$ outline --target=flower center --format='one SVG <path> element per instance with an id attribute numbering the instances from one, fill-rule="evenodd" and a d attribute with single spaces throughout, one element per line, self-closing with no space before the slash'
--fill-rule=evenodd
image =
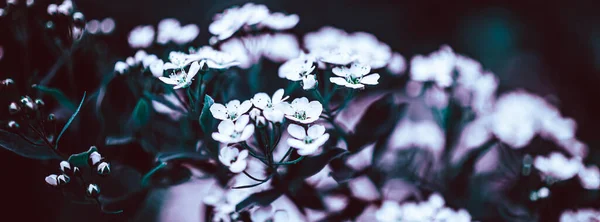
<path id="1" fill-rule="evenodd" d="M 354 84 L 359 84 L 362 77 L 357 77 L 353 75 L 349 75 L 346 77 L 346 81 L 349 83 Z"/>
<path id="2" fill-rule="evenodd" d="M 230 135 L 231 138 L 236 139 L 240 137 L 241 136 L 241 132 L 235 131 Z"/>
<path id="3" fill-rule="evenodd" d="M 307 137 L 304 138 L 304 143 L 307 144 L 311 144 L 314 140 L 314 139 L 307 136 Z"/>
<path id="4" fill-rule="evenodd" d="M 228 113 L 228 118 L 231 120 L 233 120 L 237 118 L 238 117 L 237 113 Z"/>
<path id="5" fill-rule="evenodd" d="M 303 110 L 298 110 L 294 113 L 294 117 L 301 120 L 305 120 L 307 119 L 306 112 Z"/>

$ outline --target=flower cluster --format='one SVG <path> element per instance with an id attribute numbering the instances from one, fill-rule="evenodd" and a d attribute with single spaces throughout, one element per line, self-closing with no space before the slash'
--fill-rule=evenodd
<path id="1" fill-rule="evenodd" d="M 171 18 L 160 20 L 156 32 L 154 26 L 150 25 L 145 25 L 137 26 L 129 32 L 128 42 L 131 48 L 148 48 L 155 42 L 163 45 L 172 42 L 178 45 L 184 45 L 189 43 L 196 39 L 200 31 L 198 26 L 194 24 L 189 24 L 182 26 L 178 20 Z"/>
<path id="2" fill-rule="evenodd" d="M 393 201 L 385 201 L 375 214 L 377 221 L 391 221 L 432 221 L 439 222 L 446 221 L 467 222 L 471 222 L 471 215 L 466 210 L 462 209 L 456 211 L 450 208 L 444 206 L 445 204 L 443 197 L 438 194 L 432 194 L 427 201 L 415 203 L 416 202 L 406 202 L 401 205 Z"/>

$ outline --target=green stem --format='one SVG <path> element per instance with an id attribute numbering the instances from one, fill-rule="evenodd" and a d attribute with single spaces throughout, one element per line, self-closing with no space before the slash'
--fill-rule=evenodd
<path id="1" fill-rule="evenodd" d="M 191 87 L 188 87 L 187 90 L 186 90 L 189 102 L 192 112 L 195 112 L 195 100 L 191 92 Z"/>
<path id="2" fill-rule="evenodd" d="M 243 171 L 244 174 L 250 178 L 256 181 L 260 182 L 264 182 L 268 180 L 269 178 L 264 179 L 260 179 L 256 178 L 245 171 Z"/>
<path id="3" fill-rule="evenodd" d="M 288 165 L 295 164 L 302 160 L 303 158 L 304 160 L 304 156 L 301 156 L 295 160 L 291 161 L 282 162 L 278 163 L 273 163 L 276 165 Z"/>

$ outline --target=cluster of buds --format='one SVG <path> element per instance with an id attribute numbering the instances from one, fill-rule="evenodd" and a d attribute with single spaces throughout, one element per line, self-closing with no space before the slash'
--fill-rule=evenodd
<path id="1" fill-rule="evenodd" d="M 90 197 L 95 198 L 100 194 L 100 189 L 98 185 L 94 183 L 86 183 L 79 167 L 74 166 L 67 161 L 60 161 L 60 168 L 61 174 L 51 174 L 45 178 L 46 183 L 51 186 L 61 188 L 63 187 L 71 181 L 71 178 L 80 178 L 82 183 L 85 183 L 86 195 Z M 110 164 L 106 162 L 102 156 L 96 151 L 89 153 L 88 164 L 91 168 L 91 173 L 96 175 L 105 176 L 110 174 Z"/>
<path id="2" fill-rule="evenodd" d="M 52 4 L 48 5 L 47 9 L 47 13 L 52 17 L 52 20 L 46 22 L 46 28 L 50 29 L 59 30 L 63 30 L 67 28 L 70 39 L 75 41 L 80 39 L 83 35 L 85 28 L 86 23 L 84 15 L 80 12 L 75 11 L 74 3 L 70 0 L 65 0 L 60 4 Z"/>
<path id="3" fill-rule="evenodd" d="M 10 11 L 20 7 L 32 7 L 35 1 L 33 0 L 6 0 L 6 7 L 4 8 L 0 8 L 0 17 L 4 16 L 5 15 Z"/>
<path id="4" fill-rule="evenodd" d="M 15 130 L 19 129 L 20 125 L 17 121 L 28 121 L 33 119 L 37 119 L 40 112 L 45 105 L 45 102 L 41 99 L 35 99 L 35 100 L 28 96 L 23 96 L 18 101 L 14 101 L 9 103 L 8 107 L 8 111 L 11 116 L 16 117 L 15 119 L 8 121 L 7 127 L 11 130 Z M 52 113 L 48 117 L 48 121 L 52 122 L 56 119 Z"/>
<path id="5" fill-rule="evenodd" d="M 45 178 L 46 183 L 54 187 L 60 187 L 65 185 L 69 183 L 72 177 L 80 176 L 81 174 L 80 169 L 77 167 L 72 166 L 68 161 L 61 161 L 59 165 L 60 167 L 61 175 L 53 174 L 50 175 Z"/>

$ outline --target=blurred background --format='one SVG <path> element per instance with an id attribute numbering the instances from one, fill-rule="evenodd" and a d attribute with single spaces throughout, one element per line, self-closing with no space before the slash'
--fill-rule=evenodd
<path id="1" fill-rule="evenodd" d="M 299 1 L 266 0 L 253 2 L 267 5 L 271 10 L 299 14 L 300 22 L 293 32 L 301 35 L 327 25 L 340 28 L 349 32 L 362 31 L 371 33 L 400 53 L 408 60 L 415 54 L 427 54 L 438 49 L 440 45 L 448 44 L 457 52 L 479 60 L 486 69 L 496 74 L 500 80 L 499 92 L 520 88 L 545 97 L 559 108 L 564 116 L 574 118 L 578 124 L 577 136 L 595 150 L 597 142 L 597 130 L 600 120 L 596 115 L 600 110 L 596 99 L 600 93 L 600 20 L 597 1 L 401 1 L 379 0 L 364 1 L 352 0 L 307 0 Z M 194 23 L 199 25 L 201 33 L 192 45 L 200 46 L 208 43 L 209 34 L 207 28 L 214 14 L 234 5 L 241 5 L 249 1 L 181 0 L 157 1 L 151 0 L 73 0 L 79 10 L 83 12 L 87 20 L 111 17 L 117 22 L 113 35 L 102 37 L 110 58 L 122 59 L 136 52 L 127 46 L 127 35 L 132 28 L 139 25 L 156 25 L 161 19 L 170 17 L 177 18 L 183 24 Z M 43 162 L 27 159 L 0 148 L 0 168 L 3 175 L 0 192 L 5 202 L 1 211 L 5 218 L 19 218 L 23 221 L 64 221 L 99 220 L 121 221 L 126 219 L 120 216 L 102 215 L 95 208 L 86 206 L 63 208 L 62 198 L 43 183 L 43 179 L 48 173 Z"/>

